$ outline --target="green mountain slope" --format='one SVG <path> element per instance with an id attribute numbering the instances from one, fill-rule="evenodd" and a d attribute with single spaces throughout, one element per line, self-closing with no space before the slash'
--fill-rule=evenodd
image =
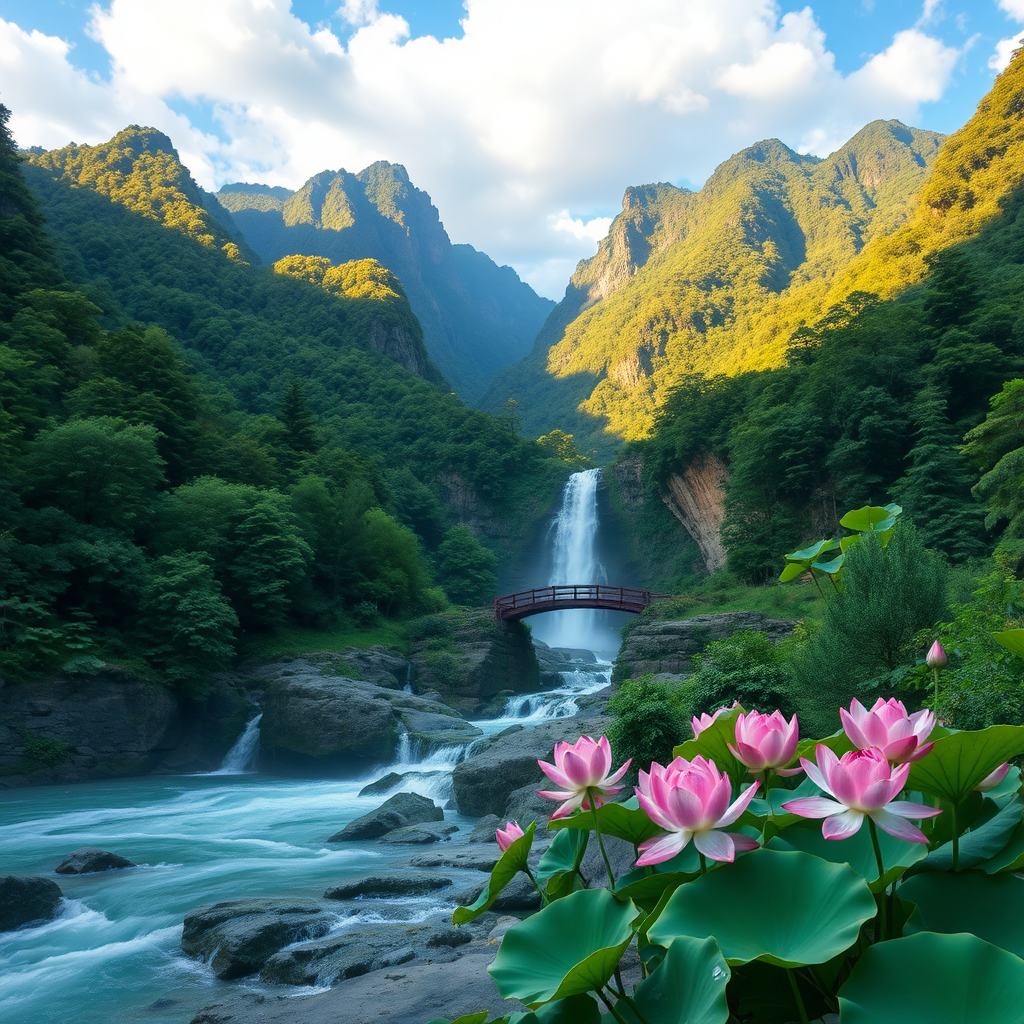
<path id="1" fill-rule="evenodd" d="M 941 136 L 890 122 L 873 122 L 826 160 L 797 154 L 775 139 L 759 143 L 722 163 L 699 193 L 664 184 L 631 188 L 597 255 L 579 265 L 564 298 L 546 323 L 528 360 L 504 372 L 491 387 L 485 404 L 494 408 L 515 397 L 530 428 L 541 431 L 573 417 L 572 428 L 607 448 L 601 430 L 625 439 L 645 436 L 671 385 L 688 373 L 733 373 L 780 364 L 792 330 L 818 317 L 830 284 L 872 239 L 886 235 L 904 222 L 938 152 Z M 552 410 L 545 420 L 530 418 L 534 408 Z"/>
<path id="2" fill-rule="evenodd" d="M 258 185 L 226 185 L 217 196 L 265 262 L 275 262 L 294 254 L 325 257 L 336 263 L 373 258 L 398 276 L 423 329 L 427 352 L 460 394 L 470 400 L 478 398 L 498 370 L 529 352 L 536 334 L 554 304 L 536 295 L 509 267 L 500 267 L 469 245 L 452 245 L 427 194 L 413 186 L 404 167 L 380 161 L 357 173 L 325 171 L 315 176 L 295 193 Z"/>

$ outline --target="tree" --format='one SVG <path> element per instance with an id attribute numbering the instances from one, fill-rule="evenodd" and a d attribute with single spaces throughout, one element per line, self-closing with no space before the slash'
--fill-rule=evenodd
<path id="1" fill-rule="evenodd" d="M 294 453 L 313 453 L 317 448 L 316 419 L 306 399 L 302 383 L 297 379 L 293 379 L 282 401 L 278 417 L 286 429 L 286 444 Z"/>
<path id="2" fill-rule="evenodd" d="M 497 559 L 494 553 L 484 547 L 466 527 L 457 526 L 449 530 L 438 549 L 437 558 L 439 581 L 453 603 L 467 605 L 482 605 L 493 599 L 497 586 Z"/>
<path id="3" fill-rule="evenodd" d="M 133 426 L 118 417 L 85 417 L 43 430 L 29 448 L 22 467 L 29 494 L 36 504 L 56 504 L 82 523 L 129 530 L 146 514 L 155 500 L 157 489 L 163 482 L 163 462 L 157 450 L 158 431 L 150 425 Z"/>
<path id="4" fill-rule="evenodd" d="M 150 657 L 163 668 L 168 678 L 194 696 L 202 696 L 209 673 L 228 664 L 234 655 L 234 631 L 239 625 L 238 619 L 222 592 L 207 557 L 201 553 L 180 551 L 157 559 L 141 600 L 140 631 L 148 642 Z"/>

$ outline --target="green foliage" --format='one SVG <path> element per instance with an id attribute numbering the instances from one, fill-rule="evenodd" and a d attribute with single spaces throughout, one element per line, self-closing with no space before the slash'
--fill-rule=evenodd
<path id="1" fill-rule="evenodd" d="M 34 768 L 52 768 L 64 761 L 70 748 L 66 742 L 55 738 L 33 736 L 23 732 L 21 745 L 26 758 Z"/>
<path id="2" fill-rule="evenodd" d="M 608 703 L 608 710 L 614 717 L 608 731 L 609 740 L 620 757 L 633 759 L 636 771 L 653 762 L 667 764 L 672 758 L 672 748 L 684 739 L 687 733 L 688 720 L 681 703 L 678 687 L 656 679 L 649 673 L 622 684 Z"/>
<path id="3" fill-rule="evenodd" d="M 457 604 L 474 606 L 486 604 L 495 597 L 497 585 L 497 557 L 480 543 L 469 530 L 461 526 L 456 526 L 447 533 L 437 552 L 437 568 L 439 581 L 450 599 Z"/>
<path id="4" fill-rule="evenodd" d="M 156 663 L 167 676 L 192 696 L 202 696 L 205 692 L 205 683 L 210 670 L 227 666 L 234 655 L 233 634 L 239 624 L 238 618 L 223 593 L 211 566 L 202 553 L 179 551 L 157 559 L 140 603 L 140 631 Z"/>
<path id="5" fill-rule="evenodd" d="M 762 632 L 754 630 L 739 630 L 730 637 L 709 643 L 694 659 L 696 670 L 687 682 L 685 696 L 687 719 L 738 702 L 747 709 L 768 712 L 778 707 L 788 717 L 799 709 L 793 692 L 793 679 L 787 663 L 792 651 L 792 644 L 775 644 Z"/>
<path id="6" fill-rule="evenodd" d="M 538 438 L 536 443 L 551 457 L 556 458 L 570 466 L 575 470 L 590 468 L 592 463 L 589 458 L 578 451 L 572 434 L 566 434 L 563 430 L 556 429 Z"/>
<path id="7" fill-rule="evenodd" d="M 793 666 L 798 686 L 794 693 L 808 727 L 823 733 L 838 724 L 835 711 L 859 694 L 865 695 L 868 680 L 914 661 L 918 650 L 916 635 L 941 619 L 947 610 L 945 566 L 937 556 L 925 548 L 917 532 L 908 524 L 901 524 L 885 548 L 876 536 L 867 533 L 848 553 L 844 569 L 842 590 L 834 594 L 824 605 L 821 628 L 814 633 Z"/>

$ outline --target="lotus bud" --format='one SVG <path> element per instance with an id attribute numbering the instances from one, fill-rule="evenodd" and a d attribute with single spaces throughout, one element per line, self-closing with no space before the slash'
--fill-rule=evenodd
<path id="1" fill-rule="evenodd" d="M 946 667 L 948 663 L 948 658 L 941 644 L 936 639 L 933 643 L 925 659 L 928 667 L 934 670 L 940 670 Z"/>
<path id="2" fill-rule="evenodd" d="M 983 793 L 987 792 L 1002 782 L 1008 773 L 1010 766 L 1008 762 L 1004 762 L 986 777 L 975 787 L 977 791 Z"/>
<path id="3" fill-rule="evenodd" d="M 507 851 L 514 841 L 522 837 L 524 833 L 518 822 L 512 821 L 508 821 L 504 829 L 497 829 L 495 835 L 496 841 L 502 852 Z"/>

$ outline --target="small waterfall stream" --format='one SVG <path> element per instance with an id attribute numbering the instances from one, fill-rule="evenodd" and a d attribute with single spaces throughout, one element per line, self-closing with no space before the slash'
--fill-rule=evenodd
<path id="1" fill-rule="evenodd" d="M 259 723 L 264 715 L 260 712 L 248 722 L 242 733 L 224 757 L 220 769 L 208 774 L 217 775 L 235 775 L 255 772 L 260 739 Z"/>

